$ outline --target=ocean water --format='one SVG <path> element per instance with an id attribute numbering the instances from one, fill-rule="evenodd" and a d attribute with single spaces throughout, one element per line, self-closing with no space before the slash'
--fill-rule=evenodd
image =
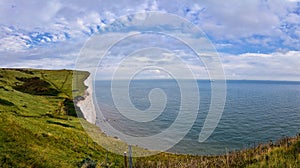
<path id="1" fill-rule="evenodd" d="M 286 136 L 293 136 L 300 132 L 300 82 L 276 81 L 227 81 L 227 90 L 226 101 L 223 114 L 218 125 L 210 137 L 203 143 L 198 142 L 198 138 L 204 122 L 208 113 L 211 100 L 211 81 L 197 80 L 200 97 L 199 109 L 197 112 L 197 118 L 192 127 L 182 140 L 172 148 L 168 152 L 195 154 L 199 155 L 220 154 L 229 151 L 251 147 L 256 144 L 274 141 Z M 112 96 L 111 85 L 111 81 L 96 81 L 94 86 L 95 96 L 99 109 L 103 114 L 105 119 L 96 119 L 99 120 L 104 120 L 116 129 L 130 136 L 145 137 L 157 134 L 162 131 L 167 130 L 176 119 L 180 110 L 181 104 L 181 90 L 178 84 L 175 80 L 133 80 L 129 86 L 129 92 L 125 94 L 118 94 L 119 98 L 124 100 L 129 96 L 130 103 L 125 103 L 116 105 Z M 152 120 L 147 122 L 139 122 L 127 118 L 119 112 L 119 109 L 130 109 L 131 104 L 137 109 L 142 112 L 151 106 L 149 95 L 154 88 L 158 88 L 164 91 L 166 100 L 164 108 L 152 108 L 154 113 L 156 109 L 161 112 L 159 116 Z M 195 112 L 194 109 L 184 108 L 184 114 L 189 115 Z M 164 95 L 154 98 L 158 101 L 163 101 Z M 126 93 L 126 88 L 118 88 L 119 93 L 123 90 Z M 193 98 L 187 100 L 187 102 L 193 104 Z M 182 130 L 179 129 L 170 134 L 175 134 Z M 120 108 L 115 106 L 123 106 Z M 191 92 L 196 92 L 192 89 Z M 172 139 L 167 140 L 172 141 Z"/>

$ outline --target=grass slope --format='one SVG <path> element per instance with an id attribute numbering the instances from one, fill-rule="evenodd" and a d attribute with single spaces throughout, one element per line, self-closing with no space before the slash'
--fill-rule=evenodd
<path id="1" fill-rule="evenodd" d="M 116 167 L 122 167 L 122 163 L 118 164 L 122 157 L 108 153 L 101 147 L 93 143 L 81 126 L 80 121 L 85 122 L 85 120 L 72 116 L 66 115 L 68 108 L 64 107 L 70 105 L 70 101 L 72 93 L 72 71 L 64 70 L 55 71 L 43 70 L 37 70 L 1 69 L 0 72 L 0 167 L 77 167 L 83 164 L 81 162 L 92 160 L 99 164 L 103 163 L 108 160 L 106 158 L 107 153 Z M 49 96 L 49 94 L 36 94 L 39 89 L 34 89 L 34 94 L 26 93 L 26 88 L 19 89 L 15 86 L 21 86 L 25 83 L 16 78 L 32 79 L 38 77 L 41 81 L 49 83 L 48 87 L 59 92 L 56 96 Z M 83 81 L 89 74 L 85 72 L 76 72 L 81 74 Z M 38 83 L 32 83 L 33 87 L 38 87 Z M 25 84 L 27 88 L 30 86 Z"/>
<path id="2" fill-rule="evenodd" d="M 0 69 L 0 167 L 124 167 L 123 162 L 123 157 L 115 154 L 110 153 L 92 141 L 82 127 L 80 122 L 87 122 L 83 119 L 75 116 L 72 101 L 72 81 L 73 71 L 65 70 L 52 71 L 48 70 L 18 69 Z M 163 153 L 153 156 L 141 158 L 133 158 L 134 167 L 296 167 L 300 167 L 300 136 L 283 139 L 275 143 L 260 145 L 252 149 L 248 149 L 219 156 L 202 156 L 180 155 L 167 153 Z M 87 77 L 89 73 L 76 71 L 76 75 L 79 75 L 83 85 L 75 88 L 83 88 L 73 92 L 78 96 L 83 95 L 84 86 L 83 82 Z M 108 137 L 98 132 L 97 134 L 103 142 L 107 142 L 122 146 L 126 145 L 113 138 Z M 90 129 L 100 131 L 92 125 L 91 125 Z"/>

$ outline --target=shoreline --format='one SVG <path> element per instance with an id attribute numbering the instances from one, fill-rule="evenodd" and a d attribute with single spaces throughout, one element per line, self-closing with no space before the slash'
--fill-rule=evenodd
<path id="1" fill-rule="evenodd" d="M 88 87 L 87 88 L 84 92 L 84 99 L 77 102 L 76 107 L 77 105 L 80 109 L 83 115 L 84 119 L 88 121 L 89 123 L 94 124 L 96 123 L 96 112 L 93 100 L 93 82 L 91 73 L 85 81 L 84 80 L 84 85 Z"/>
<path id="2" fill-rule="evenodd" d="M 222 154 L 214 154 L 194 155 L 192 154 L 194 156 L 222 156 L 233 155 L 246 152 L 249 152 L 249 150 L 255 150 L 253 151 L 259 150 L 260 155 L 268 153 L 266 151 L 267 148 L 267 151 L 272 148 L 281 147 L 285 146 L 288 147 L 300 139 L 300 131 L 296 134 L 297 135 L 284 137 L 273 141 L 271 140 L 268 142 L 263 142 L 259 143 L 259 142 L 252 147 L 248 147 L 237 150 L 232 150 Z M 94 125 L 95 125 L 97 120 L 96 117 L 96 110 L 94 105 L 93 94 L 93 85 L 92 74 L 90 74 L 84 81 L 84 85 L 88 88 L 84 91 L 83 100 L 78 101 L 76 105 L 79 107 L 83 115 L 85 120 Z M 173 152 L 164 151 L 163 153 L 177 154 L 181 155 L 185 155 L 186 154 Z M 104 131 L 103 133 L 107 136 L 109 136 Z M 115 138 L 117 137 L 113 137 L 111 138 Z M 116 139 L 120 140 L 119 138 Z"/>

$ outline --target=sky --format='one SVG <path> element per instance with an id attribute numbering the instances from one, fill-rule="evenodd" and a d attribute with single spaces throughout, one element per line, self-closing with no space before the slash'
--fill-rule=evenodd
<path id="1" fill-rule="evenodd" d="M 214 0 L 176 0 L 172 1 L 162 0 L 117 0 L 106 1 L 102 0 L 51 0 L 47 1 L 33 0 L 29 1 L 9 0 L 0 0 L 0 54 L 1 58 L 0 67 L 56 69 L 75 69 L 81 51 L 88 39 L 97 34 L 104 34 L 114 26 L 122 26 L 123 31 L 127 24 L 115 24 L 120 18 L 125 16 L 127 22 L 131 22 L 129 15 L 147 12 L 159 12 L 163 14 L 170 14 L 186 20 L 202 30 L 206 39 L 216 51 L 220 58 L 225 77 L 229 79 L 287 80 L 300 80 L 300 2 L 296 0 L 230 0 L 226 1 Z M 130 62 L 121 70 L 127 71 L 140 62 L 155 65 L 162 64 L 166 67 L 176 67 L 173 57 L 179 57 L 188 64 L 197 78 L 205 78 L 207 70 L 201 61 L 191 52 L 173 39 L 166 37 L 141 36 L 142 43 L 149 44 L 150 38 L 159 39 L 154 41 L 165 41 L 169 46 L 164 46 L 168 50 L 156 49 L 155 53 L 148 49 L 140 53 L 134 40 L 123 43 L 134 52 Z M 125 53 L 111 51 L 103 61 L 102 70 L 98 73 L 99 78 L 107 78 L 113 74 L 113 70 L 124 60 L 119 56 Z M 170 75 L 157 67 L 153 67 L 143 72 L 139 76 L 163 78 Z M 127 27 L 126 31 L 113 33 L 131 33 L 138 30 Z M 155 19 L 159 23 L 168 22 L 165 17 Z M 169 33 L 175 29 L 165 27 Z M 115 46 L 116 50 L 122 46 Z"/>

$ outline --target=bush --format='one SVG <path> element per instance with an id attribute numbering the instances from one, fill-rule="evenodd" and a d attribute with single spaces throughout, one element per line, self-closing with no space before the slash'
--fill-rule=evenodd
<path id="1" fill-rule="evenodd" d="M 17 80 L 24 82 L 28 82 L 40 80 L 40 78 L 38 77 L 29 78 L 23 77 L 16 77 Z"/>
<path id="2" fill-rule="evenodd" d="M 22 85 L 18 85 L 13 87 L 14 89 L 22 92 L 31 94 L 36 95 L 40 95 L 57 96 L 59 92 L 59 91 L 50 87 L 52 86 L 47 82 L 37 77 L 31 78 L 25 78 L 21 77 L 21 78 L 16 77 L 17 80 L 24 82 Z"/>
<path id="3" fill-rule="evenodd" d="M 32 74 L 30 75 L 34 74 L 32 71 L 25 69 L 13 69 L 16 71 L 22 72 L 28 74 Z"/>
<path id="4" fill-rule="evenodd" d="M 73 100 L 67 98 L 63 101 L 64 111 L 65 111 L 67 115 L 77 117 L 83 118 L 83 115 L 80 109 L 80 108 L 75 105 L 74 104 Z M 76 112 L 77 110 L 77 114 Z"/>
<path id="5" fill-rule="evenodd" d="M 82 160 L 78 165 L 79 167 L 92 168 L 96 168 L 97 164 L 97 161 L 95 161 L 89 158 L 86 158 Z"/>

